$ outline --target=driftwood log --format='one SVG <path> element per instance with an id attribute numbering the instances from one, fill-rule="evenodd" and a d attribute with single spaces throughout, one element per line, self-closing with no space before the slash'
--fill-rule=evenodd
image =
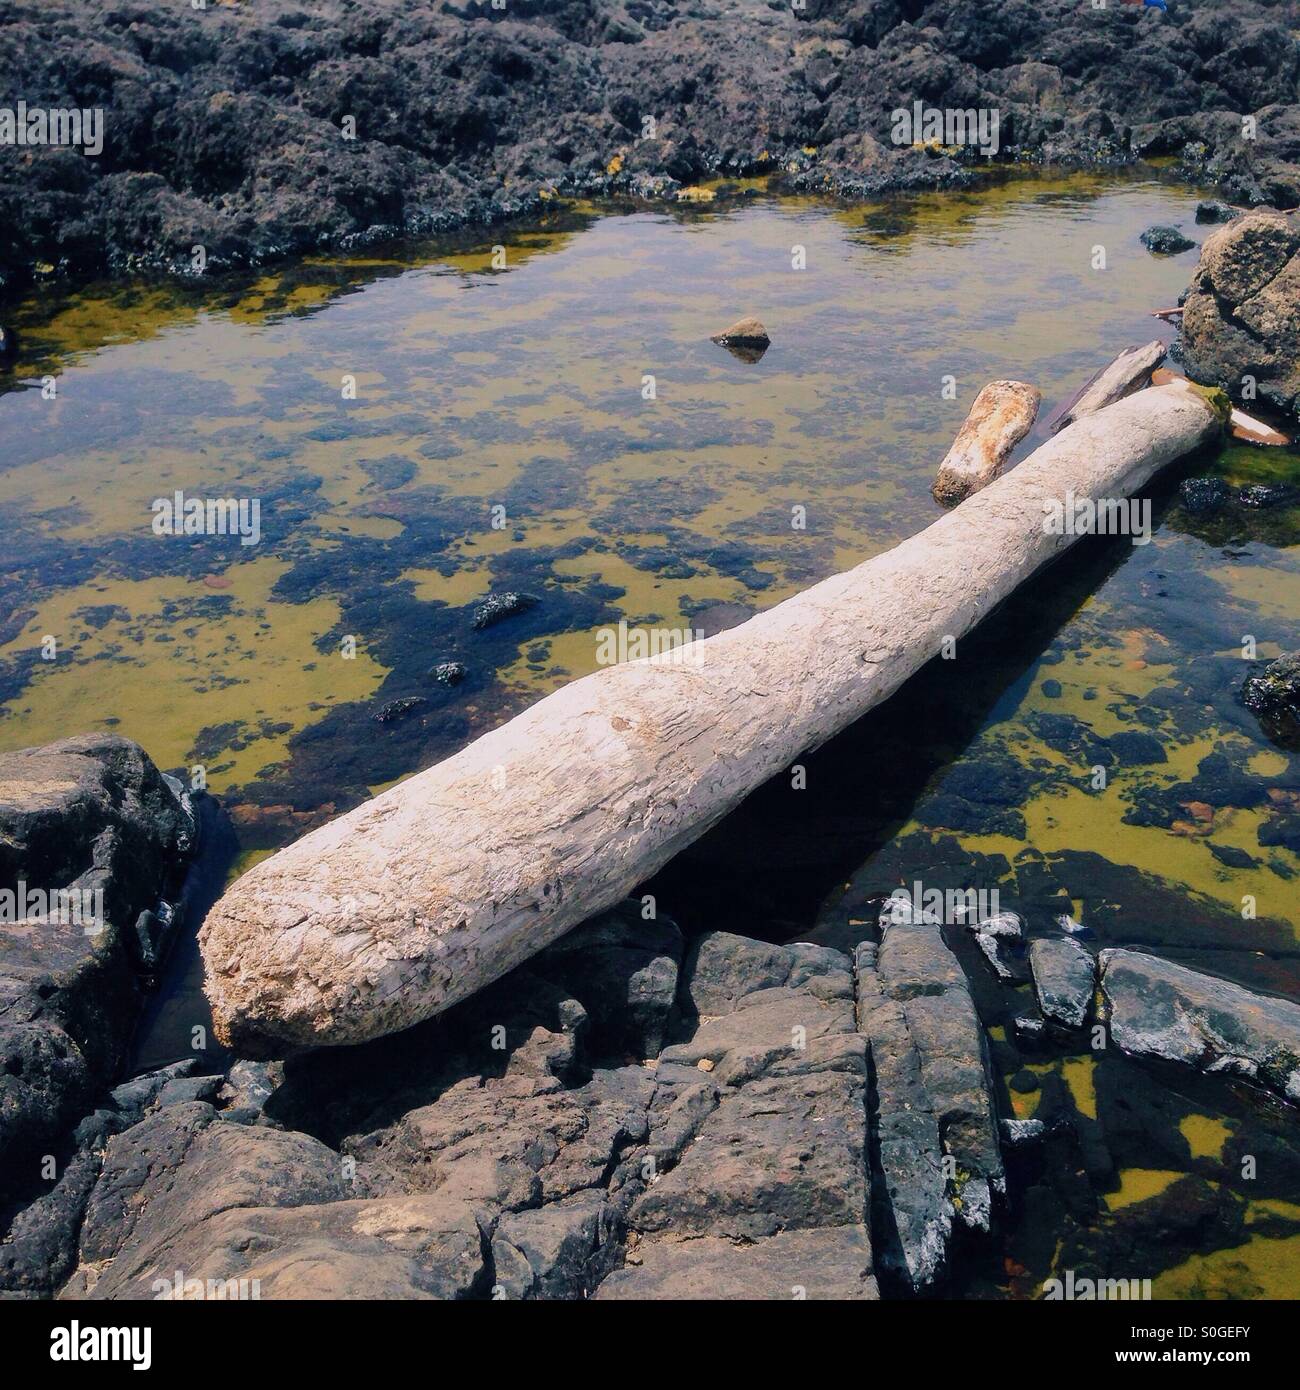
<path id="1" fill-rule="evenodd" d="M 1101 369 L 1062 407 L 1050 419 L 1047 426 L 1054 431 L 1059 431 L 1072 423 L 1098 411 L 1146 387 L 1150 382 L 1153 372 L 1165 358 L 1168 347 L 1158 339 L 1141 346 L 1127 348 L 1110 363 Z"/>
<path id="2" fill-rule="evenodd" d="M 932 490 L 933 498 L 942 505 L 953 505 L 979 490 L 999 476 L 1010 454 L 1032 427 L 1041 401 L 1040 393 L 1031 385 L 1011 380 L 996 380 L 986 385 L 978 394 L 948 453 L 940 465 Z"/>
<path id="3" fill-rule="evenodd" d="M 706 640 L 684 661 L 679 652 L 603 669 L 557 691 L 447 760 L 405 781 L 257 865 L 233 884 L 209 915 L 201 934 L 207 988 L 220 1038 L 245 1055 L 281 1055 L 299 1045 L 353 1043 L 410 1026 L 473 993 L 587 918 L 620 900 L 765 781 L 878 705 L 940 651 L 945 637 L 959 638 L 1075 538 L 1045 525 L 1046 504 L 1074 497 L 1123 498 L 1144 485 L 1160 468 L 1204 443 L 1221 425 L 1211 405 L 1196 394 L 1161 386 L 1122 401 L 1057 435 L 1009 473 L 901 545 Z"/>

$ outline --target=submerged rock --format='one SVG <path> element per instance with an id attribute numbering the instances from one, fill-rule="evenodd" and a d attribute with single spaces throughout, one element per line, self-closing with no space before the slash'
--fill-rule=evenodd
<path id="1" fill-rule="evenodd" d="M 395 723 L 400 721 L 428 702 L 423 697 L 419 696 L 409 696 L 395 699 L 384 704 L 373 715 L 375 722 L 383 724 Z"/>
<path id="2" fill-rule="evenodd" d="M 1300 1004 L 1252 992 L 1244 987 L 1141 952 L 1112 948 L 1101 953 L 1101 988 L 1107 1003 L 1111 1036 L 1125 1053 L 1183 1063 L 1206 1073 L 1223 1073 L 1246 1078 L 1294 1104 L 1300 1104 Z"/>
<path id="3" fill-rule="evenodd" d="M 1076 1030 L 1083 1026 L 1091 1007 L 1095 988 L 1096 968 L 1091 954 L 1071 936 L 1037 939 L 1031 944 L 1029 954 L 1035 994 L 1040 1009 L 1046 1020 L 1066 1030 Z"/>
<path id="4" fill-rule="evenodd" d="M 467 673 L 465 665 L 458 661 L 449 661 L 436 664 L 429 672 L 434 681 L 442 685 L 450 687 L 457 685 L 464 679 Z"/>
<path id="5" fill-rule="evenodd" d="M 1196 244 L 1175 227 L 1164 225 L 1156 225 L 1142 232 L 1140 239 L 1143 245 L 1154 254 L 1163 255 L 1177 254 L 1192 248 Z"/>
<path id="6" fill-rule="evenodd" d="M 541 600 L 537 597 L 527 593 L 508 591 L 490 595 L 475 612 L 473 620 L 473 628 L 480 630 L 488 628 L 511 617 L 529 610 L 536 606 Z"/>

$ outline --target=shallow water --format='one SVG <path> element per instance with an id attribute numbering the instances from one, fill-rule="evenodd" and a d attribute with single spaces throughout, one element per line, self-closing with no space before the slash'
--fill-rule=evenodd
<path id="1" fill-rule="evenodd" d="M 23 359 L 0 404 L 0 521 L 9 555 L 0 585 L 0 743 L 9 748 L 104 726 L 138 738 L 162 766 L 203 771 L 230 804 L 246 862 L 450 751 L 548 689 L 596 667 L 598 630 L 615 622 L 712 629 L 883 550 L 938 516 L 928 485 L 976 391 L 994 376 L 1030 379 L 1044 394 L 1043 418 L 1120 347 L 1171 333 L 1147 312 L 1176 302 L 1196 257 L 1152 258 L 1137 239 L 1152 222 L 1191 224 L 1196 195 L 1151 177 L 1020 178 L 970 195 L 927 196 L 850 210 L 750 194 L 663 212 L 565 207 L 544 225 L 499 234 L 506 268 L 494 269 L 492 244 L 431 247 L 401 259 L 312 263 L 255 280 L 177 289 L 48 290 L 20 307 Z M 806 790 L 778 778 L 650 885 L 687 927 L 725 926 L 774 939 L 855 940 L 879 896 L 900 884 L 993 888 L 1041 929 L 1069 910 L 1105 944 L 1137 944 L 1300 999 L 1300 759 L 1272 745 L 1237 701 L 1248 635 L 1261 659 L 1300 646 L 1300 511 L 1238 511 L 1207 523 L 1183 512 L 1171 483 L 1157 494 L 1153 543 L 1087 542 L 970 639 L 981 660 L 928 667 L 900 696 L 807 762 Z M 1005 1113 L 1028 1115 L 1054 1094 L 1101 1128 L 1083 1199 L 1032 1173 L 996 1267 L 974 1270 L 967 1292 L 1024 1295 L 1061 1262 L 1160 1278 L 1162 1291 L 1252 1294 L 1300 1286 L 1300 1171 L 1291 1130 L 1264 1106 L 1102 1056 L 1026 1059 L 1006 1039 L 1024 991 L 997 986 L 975 954 L 968 961 L 1004 1077 L 1041 1067 L 1040 1092 L 1004 1091 Z M 153 535 L 150 502 L 175 492 L 260 499 L 262 541 Z M 1160 1253 L 1153 1211 L 1189 1174 L 1219 1196 L 1225 1237 Z M 1247 482 L 1297 478 L 1296 455 L 1236 448 L 1184 468 Z M 760 362 L 742 363 L 706 339 L 742 313 L 759 313 L 775 338 Z M 536 608 L 479 632 L 471 618 L 487 593 L 509 588 L 539 596 Z M 1109 740 L 1134 731 L 1155 735 L 1163 761 L 1115 759 Z M 1244 1182 L 1234 1166 L 1243 1145 L 1272 1155 L 1267 1181 Z M 460 686 L 437 685 L 429 668 L 454 659 L 468 668 Z M 424 701 L 402 718 L 375 721 L 385 703 L 414 695 Z"/>

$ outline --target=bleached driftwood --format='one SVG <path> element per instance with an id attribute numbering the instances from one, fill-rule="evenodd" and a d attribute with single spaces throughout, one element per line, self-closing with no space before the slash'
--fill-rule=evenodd
<path id="1" fill-rule="evenodd" d="M 944 505 L 955 504 L 982 488 L 999 476 L 1009 455 L 1032 427 L 1041 399 L 1040 393 L 1031 385 L 1011 380 L 996 380 L 986 385 L 978 394 L 948 453 L 940 465 L 932 490 L 933 499 Z"/>
<path id="2" fill-rule="evenodd" d="M 240 878 L 212 910 L 201 934 L 208 992 L 221 1040 L 250 1055 L 280 1055 L 295 1045 L 351 1043 L 397 1030 L 435 1014 L 509 970 L 582 921 L 615 903 L 804 751 L 822 744 L 883 700 L 940 651 L 945 636 L 959 638 L 1075 537 L 1045 526 L 1045 502 L 1125 497 L 1220 428 L 1212 407 L 1197 394 L 1162 386 L 1120 402 L 1061 433 L 1009 473 L 894 549 L 821 583 L 734 628 L 702 641 L 689 661 L 677 653 L 607 668 L 567 685 L 445 761 L 409 779 L 267 859 Z"/>
<path id="3" fill-rule="evenodd" d="M 1153 371 L 1166 356 L 1167 346 L 1159 340 L 1153 340 L 1145 345 L 1127 348 L 1091 378 L 1049 421 L 1049 428 L 1056 431 L 1142 389 L 1149 384 Z"/>

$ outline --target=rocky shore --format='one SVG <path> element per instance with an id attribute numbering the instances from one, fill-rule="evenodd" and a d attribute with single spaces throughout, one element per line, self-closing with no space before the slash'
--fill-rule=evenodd
<path id="1" fill-rule="evenodd" d="M 1117 1181 L 1092 1109 L 1066 1101 L 1041 1060 L 1005 1081 L 998 1070 L 1017 1047 L 1029 1058 L 1107 1049 L 1258 1095 L 1286 1131 L 1300 1093 L 1300 1006 L 1130 948 L 1096 952 L 1077 923 L 1014 914 L 947 927 L 903 898 L 879 899 L 852 952 L 806 943 L 776 945 L 717 930 L 690 938 L 635 899 L 577 928 L 503 978 L 420 1027 L 359 1046 L 311 1051 L 283 1061 L 205 1061 L 205 1054 L 123 1081 L 122 1056 L 148 968 L 122 924 L 177 881 L 194 834 L 187 804 L 128 740 L 96 735 L 3 757 L 4 872 L 47 891 L 103 872 L 110 929 L 93 945 L 7 922 L 0 937 L 5 1065 L 0 1077 L 0 1129 L 9 1180 L 0 1217 L 0 1296 L 82 1298 L 892 1298 L 944 1292 L 956 1269 L 993 1236 L 1011 1207 L 1045 1201 L 1044 1162 L 1073 1210 L 1088 1207 L 1077 1180 Z M 1206 1183 L 1188 1176 L 1151 1210 L 1187 1249 L 1239 1239 L 1242 1214 L 1225 1196 L 1207 1227 Z M 975 998 L 992 991 L 1018 1009 L 1015 1047 L 985 1027 Z M 1143 1221 L 1125 1213 L 1108 1238 L 1136 1242 L 1126 1260 L 1150 1260 Z M 970 977 L 957 944 L 971 933 L 998 948 Z M 1016 1118 L 1011 1095 L 1043 1079 L 1037 1118 Z M 1274 1187 L 1289 1170 L 1275 1140 L 1263 1175 Z M 1075 1256 L 1105 1273 L 1107 1254 L 1074 1237 Z M 66 1074 L 39 1061 L 61 1048 Z M 1025 979 L 1034 998 L 1013 999 Z"/>
<path id="2" fill-rule="evenodd" d="M 1081 6 L 1069 0 L 1010 6 L 991 0 L 810 0 L 801 8 L 758 0 L 513 0 L 502 11 L 473 0 L 410 7 L 395 0 L 269 0 L 195 8 L 153 0 L 13 0 L 0 33 L 0 69 L 10 74 L 10 96 L 32 108 L 103 110 L 103 153 L 17 144 L 0 147 L 0 294 L 42 276 L 196 270 L 196 246 L 208 271 L 334 248 L 345 250 L 526 214 L 558 194 L 672 198 L 701 180 L 777 172 L 791 188 L 861 199 L 904 189 L 961 187 L 977 179 L 978 149 L 894 144 L 892 112 L 914 106 L 999 113 L 997 161 L 1117 165 L 1145 156 L 1177 156 L 1184 176 L 1217 183 L 1233 204 L 1292 207 L 1300 202 L 1299 42 L 1283 5 L 1266 0 L 1180 0 L 1168 9 Z"/>

